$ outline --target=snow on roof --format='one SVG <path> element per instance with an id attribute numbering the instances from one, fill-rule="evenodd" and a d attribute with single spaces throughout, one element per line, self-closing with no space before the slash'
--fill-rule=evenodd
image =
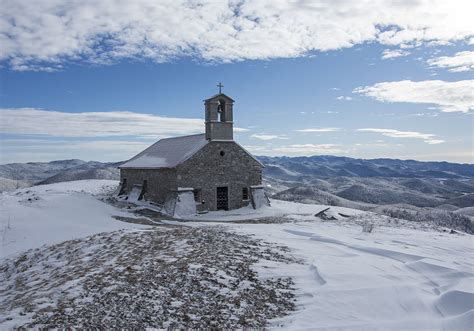
<path id="1" fill-rule="evenodd" d="M 171 138 L 162 139 L 149 147 L 120 166 L 119 168 L 172 168 L 186 160 L 193 155 L 208 143 L 205 137 L 205 134 L 199 134 L 197 135 L 193 135 Z"/>

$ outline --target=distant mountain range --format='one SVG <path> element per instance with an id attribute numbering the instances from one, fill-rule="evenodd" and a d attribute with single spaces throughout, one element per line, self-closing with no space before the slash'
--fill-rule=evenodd
<path id="1" fill-rule="evenodd" d="M 271 191 L 273 197 L 286 200 L 335 205 L 367 210 L 374 206 L 387 205 L 409 206 L 420 207 L 426 207 L 453 211 L 474 206 L 474 164 L 459 164 L 444 162 L 423 162 L 411 160 L 379 159 L 366 160 L 331 156 L 313 156 L 311 157 L 260 157 L 261 161 L 265 164 L 264 177 L 267 183 L 279 189 Z M 464 212 L 473 212 L 468 209 Z"/>
<path id="2" fill-rule="evenodd" d="M 264 172 L 265 176 L 276 177 L 282 179 L 302 181 L 306 179 L 318 178 L 325 179 L 341 176 L 350 177 L 394 177 L 417 178 L 474 178 L 474 164 L 462 164 L 443 162 L 424 162 L 412 160 L 382 159 L 357 159 L 345 157 L 327 156 L 295 157 L 270 157 L 262 156 L 258 158 L 266 165 Z"/>
<path id="3" fill-rule="evenodd" d="M 117 168 L 121 163 L 106 163 L 91 161 L 88 162 L 76 159 L 71 160 L 64 160 L 48 162 L 15 163 L 0 165 L 0 191 L 9 190 L 21 187 L 43 184 L 84 179 L 119 179 L 119 172 Z"/>
<path id="4" fill-rule="evenodd" d="M 423 162 L 411 160 L 381 159 L 368 160 L 331 156 L 293 157 L 272 157 L 260 156 L 259 159 L 265 164 L 264 179 L 268 187 L 268 192 L 278 199 L 344 206 L 366 210 L 381 205 L 403 204 L 409 206 L 437 208 L 452 211 L 463 208 L 474 207 L 474 164 L 460 164 L 444 162 Z M 118 167 L 122 162 L 106 163 L 73 159 L 48 162 L 16 163 L 0 165 L 0 191 L 8 190 L 35 185 L 84 179 L 119 179 Z"/>

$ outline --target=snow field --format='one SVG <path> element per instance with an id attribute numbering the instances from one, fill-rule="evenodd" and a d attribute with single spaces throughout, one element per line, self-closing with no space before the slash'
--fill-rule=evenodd
<path id="1" fill-rule="evenodd" d="M 474 324 L 474 294 L 473 245 L 472 236 L 406 229 L 388 228 L 376 228 L 373 233 L 363 233 L 360 226 L 348 224 L 343 225 L 332 222 L 265 224 L 226 224 L 240 233 L 254 234 L 258 238 L 288 246 L 295 257 L 302 259 L 306 263 L 296 266 L 275 263 L 272 267 L 259 266 L 257 270 L 264 273 L 290 277 L 296 282 L 297 309 L 295 313 L 273 321 L 271 325 L 293 330 L 336 329 L 443 330 L 469 330 Z"/>
<path id="2" fill-rule="evenodd" d="M 211 221 L 228 222 L 253 219 L 276 218 L 276 217 L 289 220 L 295 215 L 298 219 L 302 217 L 314 220 L 314 214 L 329 207 L 325 205 L 304 204 L 286 201 L 270 199 L 271 203 L 271 206 L 263 206 L 256 210 L 249 206 L 237 210 L 225 211 L 212 211 L 208 213 L 185 217 L 186 220 L 203 221 Z M 341 213 L 352 216 L 359 215 L 365 215 L 367 212 L 343 207 L 331 207 L 331 213 Z M 341 219 L 344 217 L 334 215 Z"/>
<path id="3" fill-rule="evenodd" d="M 327 206 L 272 200 L 272 207 L 264 207 L 255 212 L 251 207 L 229 212 L 220 211 L 192 217 L 193 222 L 164 221 L 167 225 L 154 228 L 117 221 L 114 216 L 133 218 L 133 214 L 101 202 L 96 198 L 114 190 L 118 182 L 90 180 L 40 186 L 2 194 L 0 198 L 1 269 L 0 306 L 0 328 L 25 325 L 59 326 L 73 324 L 92 327 L 117 321 L 116 327 L 134 323 L 137 327 L 154 325 L 159 327 L 216 325 L 224 327 L 264 326 L 271 317 L 270 327 L 294 330 L 338 329 L 431 330 L 470 330 L 474 324 L 474 248 L 472 236 L 458 233 L 440 232 L 439 228 L 342 207 L 331 207 L 330 214 L 338 220 L 324 222 L 313 216 Z M 363 233 L 361 225 L 367 222 L 375 225 L 373 233 Z M 265 218 L 279 221 L 264 224 Z"/>
<path id="4" fill-rule="evenodd" d="M 122 216 L 135 217 L 131 214 L 116 208 L 98 200 L 95 196 L 107 194 L 115 189 L 118 184 L 118 181 L 102 180 L 82 180 L 77 181 L 37 186 L 18 190 L 14 192 L 4 192 L 0 194 L 0 259 L 10 255 L 46 244 L 51 244 L 82 237 L 105 231 L 111 231 L 120 229 L 143 228 L 143 226 L 116 221 L 112 216 Z"/>

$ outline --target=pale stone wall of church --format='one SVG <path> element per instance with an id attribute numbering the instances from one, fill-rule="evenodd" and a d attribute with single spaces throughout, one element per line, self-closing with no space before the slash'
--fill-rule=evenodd
<path id="1" fill-rule="evenodd" d="M 211 210 L 216 210 L 216 187 L 228 186 L 229 202 L 229 209 L 236 209 L 246 205 L 250 202 L 242 200 L 242 188 L 254 185 L 261 185 L 262 181 L 262 168 L 260 164 L 236 143 L 232 141 L 225 142 L 217 141 L 212 141 L 189 159 L 181 164 L 177 168 L 177 187 L 191 187 L 197 189 L 201 189 L 201 199 L 205 201 L 204 208 Z M 220 152 L 224 152 L 223 157 Z"/>
<path id="2" fill-rule="evenodd" d="M 221 140 L 233 140 L 233 123 L 227 122 L 207 122 L 205 123 L 206 127 L 206 135 L 212 139 Z"/>
<path id="3" fill-rule="evenodd" d="M 204 209 L 216 210 L 216 187 L 228 187 L 228 209 L 236 209 L 247 205 L 250 201 L 242 199 L 242 188 L 262 184 L 262 166 L 257 162 L 238 145 L 232 141 L 212 141 L 189 159 L 173 169 L 121 169 L 120 173 L 122 182 L 126 179 L 125 193 L 127 194 L 131 191 L 134 184 L 142 185 L 145 179 L 147 182 L 146 199 L 152 201 L 163 204 L 170 193 L 180 187 L 189 187 L 201 190 L 200 197 L 205 203 L 200 207 Z"/>
<path id="4" fill-rule="evenodd" d="M 227 140 L 233 140 L 233 101 L 228 97 L 222 94 L 214 97 L 205 101 L 205 117 L 206 135 L 206 139 Z M 223 105 L 224 110 L 221 114 L 223 120 L 220 119 L 218 108 L 220 103 L 221 107 Z"/>
<path id="5" fill-rule="evenodd" d="M 177 180 L 176 169 L 171 169 L 164 168 L 160 169 L 120 169 L 121 183 L 126 177 L 126 182 L 125 193 L 128 194 L 131 190 L 134 184 L 143 185 L 145 179 L 147 183 L 146 199 L 162 204 L 164 203 L 170 191 L 177 189 Z"/>

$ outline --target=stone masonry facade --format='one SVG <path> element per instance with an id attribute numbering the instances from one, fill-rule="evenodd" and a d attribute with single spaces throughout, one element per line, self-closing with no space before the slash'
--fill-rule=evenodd
<path id="1" fill-rule="evenodd" d="M 121 169 L 120 176 L 121 184 L 125 181 L 124 192 L 131 192 L 133 185 L 142 185 L 146 182 L 146 186 L 145 199 L 156 202 L 163 205 L 167 197 L 170 192 L 177 189 L 177 180 L 176 169 L 161 168 L 159 169 Z"/>
<path id="2" fill-rule="evenodd" d="M 145 169 L 121 169 L 121 183 L 126 180 L 124 190 L 130 192 L 134 184 L 142 185 L 146 182 L 146 188 L 145 199 L 163 204 L 173 191 L 181 187 L 193 188 L 197 193 L 198 209 L 217 210 L 216 197 L 217 187 L 228 187 L 228 209 L 236 209 L 248 205 L 249 200 L 243 200 L 243 191 L 246 187 L 250 195 L 250 186 L 260 185 L 262 181 L 261 165 L 241 147 L 233 141 L 212 141 L 187 160 L 175 168 Z"/>
<path id="3" fill-rule="evenodd" d="M 205 201 L 201 208 L 212 210 L 217 210 L 216 195 L 217 187 L 228 187 L 228 209 L 236 209 L 242 207 L 248 204 L 249 200 L 243 200 L 243 189 L 246 188 L 250 191 L 250 186 L 256 185 L 260 185 L 262 181 L 262 176 L 261 165 L 241 147 L 233 141 L 212 141 L 189 159 L 181 164 L 177 168 L 177 181 L 178 187 L 191 187 L 195 189 L 200 190 L 198 198 L 200 202 Z"/>

